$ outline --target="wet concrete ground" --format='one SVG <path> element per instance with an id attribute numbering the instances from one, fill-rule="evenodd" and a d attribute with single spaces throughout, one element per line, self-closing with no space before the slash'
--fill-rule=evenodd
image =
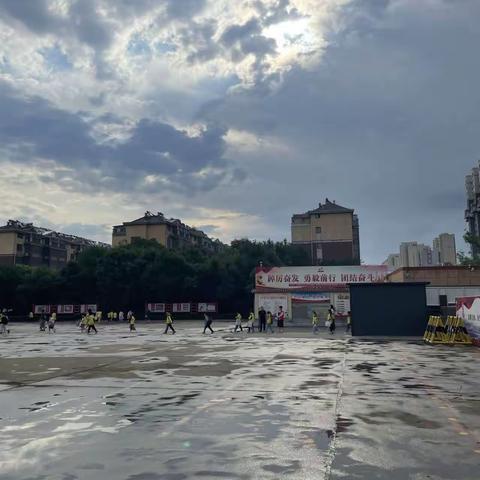
<path id="1" fill-rule="evenodd" d="M 98 336 L 81 334 L 73 324 L 59 325 L 56 335 L 40 334 L 34 325 L 11 325 L 12 335 L 0 340 L 0 479 L 96 480 L 217 479 L 480 479 L 480 348 L 425 346 L 419 342 L 354 339 L 343 334 L 314 336 L 305 330 L 272 335 L 231 334 L 223 324 L 215 335 L 202 335 L 200 325 L 177 323 L 178 335 L 162 335 L 161 325 L 139 324 L 137 334 L 129 334 L 126 325 L 100 325 Z"/>

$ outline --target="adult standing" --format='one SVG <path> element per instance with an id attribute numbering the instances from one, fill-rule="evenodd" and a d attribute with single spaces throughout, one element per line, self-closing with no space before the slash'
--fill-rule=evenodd
<path id="1" fill-rule="evenodd" d="M 284 330 L 285 313 L 282 306 L 279 306 L 279 310 L 277 314 L 277 326 L 280 332 L 283 332 Z"/>
<path id="2" fill-rule="evenodd" d="M 212 328 L 211 329 L 212 321 L 212 320 L 210 316 L 206 313 L 204 313 L 204 321 L 205 319 L 203 334 L 207 333 L 206 332 L 207 327 L 213 335 L 214 332 Z"/>
<path id="3" fill-rule="evenodd" d="M 124 316 L 124 312 L 122 311 L 120 311 L 118 317 L 119 321 L 122 322 L 123 322 L 125 317 Z"/>
<path id="4" fill-rule="evenodd" d="M 348 311 L 347 315 L 346 332 L 347 332 L 351 331 L 351 311 Z"/>
<path id="5" fill-rule="evenodd" d="M 258 311 L 259 325 L 259 331 L 262 332 L 262 331 L 265 332 L 266 330 L 266 318 L 267 314 L 263 306 L 261 306 L 259 312 Z"/>
<path id="6" fill-rule="evenodd" d="M 165 334 L 167 334 L 169 329 L 171 329 L 172 333 L 173 334 L 177 333 L 173 327 L 173 319 L 170 313 L 168 311 L 166 314 L 166 327 L 164 333 Z"/>

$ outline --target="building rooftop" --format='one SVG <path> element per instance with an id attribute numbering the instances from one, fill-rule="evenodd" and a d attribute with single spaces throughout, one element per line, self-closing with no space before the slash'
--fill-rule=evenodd
<path id="1" fill-rule="evenodd" d="M 187 225 L 180 220 L 175 218 L 167 218 L 162 212 L 158 212 L 155 214 L 149 211 L 146 211 L 143 217 L 137 219 L 129 222 L 124 222 L 120 225 L 114 226 L 114 231 L 120 227 L 138 225 L 167 225 L 178 228 L 188 230 L 189 234 L 211 240 L 218 243 L 222 243 L 217 239 L 212 239 L 204 232 L 194 227 Z"/>
<path id="2" fill-rule="evenodd" d="M 293 216 L 304 216 L 314 214 L 328 214 L 349 213 L 353 214 L 354 210 L 338 205 L 335 201 L 331 202 L 327 197 L 324 204 L 320 203 L 319 204 L 318 208 L 308 211 L 302 214 L 296 214 Z"/>
<path id="3" fill-rule="evenodd" d="M 92 240 L 77 236 L 59 232 L 45 228 L 36 226 L 31 223 L 22 222 L 17 220 L 8 220 L 6 225 L 0 226 L 0 232 L 16 232 L 31 233 L 46 237 L 61 239 L 70 243 L 78 244 L 88 246 L 96 246 L 109 247 L 109 244 Z"/>

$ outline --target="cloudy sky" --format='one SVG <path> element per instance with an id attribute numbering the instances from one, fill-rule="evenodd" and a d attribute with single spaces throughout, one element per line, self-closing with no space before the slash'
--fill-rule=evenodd
<path id="1" fill-rule="evenodd" d="M 480 157 L 480 66 L 477 47 L 480 43 L 480 1 L 471 0 L 0 0 L 0 222 L 15 217 L 108 242 L 112 225 L 141 216 L 146 209 L 183 219 L 226 241 L 238 237 L 288 239 L 291 214 L 311 209 L 327 197 L 356 210 L 360 219 L 362 260 L 371 263 L 380 262 L 403 241 L 416 240 L 428 243 L 441 231 L 463 235 L 464 176 Z"/>

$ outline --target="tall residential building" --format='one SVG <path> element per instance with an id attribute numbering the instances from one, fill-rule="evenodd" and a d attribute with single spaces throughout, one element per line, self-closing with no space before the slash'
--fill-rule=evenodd
<path id="1" fill-rule="evenodd" d="M 359 225 L 358 218 L 353 209 L 345 208 L 327 199 L 324 204 L 320 203 L 318 208 L 299 214 L 293 214 L 291 221 L 291 228 L 292 244 L 304 246 L 310 257 L 311 265 L 334 264 L 360 264 L 360 254 Z"/>
<path id="2" fill-rule="evenodd" d="M 0 265 L 19 265 L 42 266 L 57 269 L 61 268 L 71 261 L 76 261 L 79 253 L 89 247 L 95 246 L 110 247 L 107 244 L 90 240 L 80 237 L 66 234 L 35 226 L 31 223 L 25 223 L 15 220 L 8 220 L 7 224 L 0 227 Z"/>
<path id="3" fill-rule="evenodd" d="M 190 246 L 199 247 L 209 251 L 216 251 L 224 246 L 219 240 L 214 240 L 210 238 L 203 232 L 197 229 L 184 224 L 180 220 L 171 218 L 167 219 L 160 211 L 156 214 L 147 211 L 144 216 L 138 219 L 118 225 L 113 227 L 112 242 L 113 247 L 129 244 L 139 239 L 154 240 L 167 248 L 174 249 Z"/>
<path id="4" fill-rule="evenodd" d="M 392 269 L 412 267 L 423 267 L 441 265 L 456 265 L 456 256 L 455 237 L 453 234 L 443 233 L 433 240 L 433 250 L 430 246 L 416 242 L 404 242 L 400 244 L 400 254 L 390 254 L 383 263 Z"/>
<path id="5" fill-rule="evenodd" d="M 479 175 L 480 171 L 479 167 L 474 167 L 469 175 L 466 176 L 465 187 L 466 185 L 467 207 L 465 211 L 465 219 L 468 225 L 468 232 L 472 235 L 480 237 L 480 180 Z M 471 253 L 474 255 L 480 255 L 480 248 L 473 244 L 471 248 L 472 249 Z"/>
<path id="6" fill-rule="evenodd" d="M 433 253 L 432 248 L 426 245 L 415 242 L 403 242 L 400 246 L 400 259 L 401 267 L 411 267 L 430 266 L 434 265 L 433 260 Z"/>
<path id="7" fill-rule="evenodd" d="M 433 244 L 434 264 L 443 265 L 456 265 L 457 261 L 455 238 L 454 234 L 443 233 L 433 240 Z"/>

